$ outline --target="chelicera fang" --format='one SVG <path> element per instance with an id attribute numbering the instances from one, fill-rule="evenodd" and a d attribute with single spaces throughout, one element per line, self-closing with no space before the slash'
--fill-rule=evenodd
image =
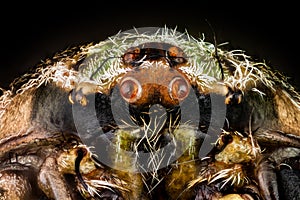
<path id="1" fill-rule="evenodd" d="M 262 63 L 255 62 L 241 51 L 228 51 L 220 49 L 202 39 L 196 39 L 187 33 L 182 34 L 168 28 L 145 28 L 118 34 L 105 41 L 68 49 L 43 62 L 13 82 L 10 90 L 1 90 L 0 103 L 0 199 L 6 199 L 171 199 L 264 199 L 300 199 L 299 185 L 300 131 L 298 124 L 300 117 L 300 108 L 299 95 L 282 74 Z M 211 128 L 213 121 L 223 114 L 225 119 L 221 126 Z M 199 153 L 202 147 L 208 148 L 208 153 L 202 158 Z M 293 184 L 286 183 L 287 175 L 293 180 Z M 212 98 L 221 99 L 217 107 Z"/>

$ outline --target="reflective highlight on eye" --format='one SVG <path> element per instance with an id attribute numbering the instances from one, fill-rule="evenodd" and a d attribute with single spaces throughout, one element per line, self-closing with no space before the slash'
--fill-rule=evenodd
<path id="1" fill-rule="evenodd" d="M 174 77 L 170 83 L 169 88 L 169 94 L 172 99 L 182 100 L 188 96 L 189 92 L 189 85 L 185 79 L 181 77 Z"/>
<path id="2" fill-rule="evenodd" d="M 128 102 L 130 103 L 134 103 L 136 101 L 141 97 L 142 89 L 141 85 L 138 80 L 135 79 L 131 77 L 127 77 L 121 82 L 120 87 L 120 93 L 123 98 Z"/>

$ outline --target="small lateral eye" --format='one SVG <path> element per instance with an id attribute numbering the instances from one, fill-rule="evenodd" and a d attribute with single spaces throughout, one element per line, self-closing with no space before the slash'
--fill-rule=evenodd
<path id="1" fill-rule="evenodd" d="M 129 64 L 134 61 L 136 60 L 140 53 L 140 49 L 136 47 L 136 48 L 129 49 L 123 56 L 123 59 L 124 63 Z"/>
<path id="2" fill-rule="evenodd" d="M 189 92 L 189 86 L 187 82 L 184 78 L 180 77 L 177 77 L 173 78 L 169 85 L 169 93 L 172 99 L 182 100 L 188 96 Z"/>
<path id="3" fill-rule="evenodd" d="M 170 60 L 177 63 L 183 63 L 187 60 L 184 59 L 184 54 L 182 50 L 177 47 L 173 46 L 169 48 L 168 51 L 168 55 Z"/>
<path id="4" fill-rule="evenodd" d="M 228 144 L 232 142 L 233 141 L 233 137 L 231 135 L 227 134 L 226 134 L 222 136 L 222 141 L 224 144 Z"/>
<path id="5" fill-rule="evenodd" d="M 120 93 L 121 95 L 127 102 L 132 103 L 136 102 L 141 96 L 142 90 L 141 84 L 135 78 L 131 77 L 126 77 L 125 79 L 121 81 L 120 88 Z"/>
<path id="6" fill-rule="evenodd" d="M 169 48 L 168 51 L 169 56 L 173 57 L 177 57 L 182 56 L 182 53 L 181 52 L 177 47 L 173 46 Z"/>

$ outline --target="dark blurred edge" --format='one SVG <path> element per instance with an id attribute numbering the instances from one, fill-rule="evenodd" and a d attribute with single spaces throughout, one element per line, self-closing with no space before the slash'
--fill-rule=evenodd
<path id="1" fill-rule="evenodd" d="M 7 12 L 1 12 L 0 16 L 1 28 L 1 64 L 0 87 L 6 88 L 13 79 L 22 74 L 30 67 L 47 58 L 52 57 L 54 53 L 75 45 L 104 40 L 120 31 L 124 31 L 136 27 L 161 27 L 166 25 L 170 28 L 176 28 L 182 32 L 186 30 L 195 37 L 202 37 L 203 33 L 207 41 L 212 42 L 214 32 L 218 43 L 230 42 L 223 48 L 228 48 L 245 50 L 246 54 L 250 55 L 284 72 L 296 86 L 300 86 L 300 81 L 297 76 L 297 53 L 295 49 L 298 35 L 296 27 L 298 27 L 297 6 L 290 3 L 285 4 L 281 2 L 261 5 L 261 3 L 253 1 L 242 3 L 199 2 L 199 5 L 189 2 L 165 2 L 147 1 L 143 3 L 130 1 L 114 2 L 68 2 L 64 3 L 46 0 L 43 4 L 24 2 L 19 3 L 9 2 L 2 8 Z"/>

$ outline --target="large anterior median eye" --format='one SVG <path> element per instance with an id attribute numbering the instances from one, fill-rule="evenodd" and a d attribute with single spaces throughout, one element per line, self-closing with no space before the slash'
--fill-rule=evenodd
<path id="1" fill-rule="evenodd" d="M 180 77 L 176 77 L 172 79 L 169 85 L 169 95 L 170 95 L 172 99 L 182 100 L 188 96 L 189 92 L 189 86 L 187 82 L 184 78 Z"/>
<path id="2" fill-rule="evenodd" d="M 127 77 L 121 82 L 120 87 L 120 93 L 123 98 L 128 102 L 130 103 L 134 103 L 136 101 L 141 97 L 142 89 L 141 85 L 139 82 L 139 81 L 132 77 Z"/>

